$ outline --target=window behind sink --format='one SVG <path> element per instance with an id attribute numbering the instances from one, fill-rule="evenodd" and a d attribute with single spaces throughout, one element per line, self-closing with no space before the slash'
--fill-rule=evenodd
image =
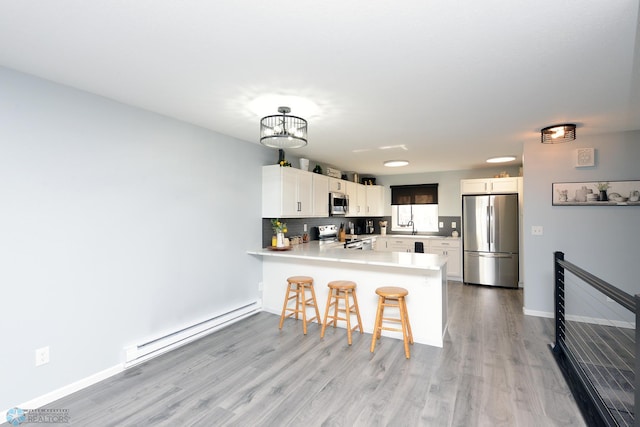
<path id="1" fill-rule="evenodd" d="M 413 228 L 417 232 L 438 232 L 438 205 L 432 204 L 423 204 L 419 205 L 396 205 L 392 206 L 392 219 L 391 230 L 396 231 L 411 232 Z M 414 223 L 412 228 L 410 221 Z"/>
<path id="2" fill-rule="evenodd" d="M 392 210 L 392 220 L 391 231 L 418 232 L 438 232 L 438 183 L 431 184 L 420 184 L 391 186 Z"/>

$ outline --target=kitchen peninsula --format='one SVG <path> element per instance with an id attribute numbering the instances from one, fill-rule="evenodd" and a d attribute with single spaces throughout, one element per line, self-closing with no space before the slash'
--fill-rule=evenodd
<path id="1" fill-rule="evenodd" d="M 289 251 L 273 251 L 266 248 L 247 252 L 253 255 L 262 256 L 263 279 L 262 304 L 265 311 L 280 315 L 286 288 L 286 280 L 289 276 L 306 275 L 314 278 L 316 296 L 321 316 L 324 314 L 328 292 L 327 283 L 334 280 L 350 280 L 356 282 L 358 303 L 365 332 L 372 333 L 378 299 L 374 289 L 383 286 L 399 286 L 408 289 L 407 304 L 414 340 L 418 343 L 442 347 L 447 324 L 447 286 L 446 275 L 447 257 L 438 255 L 419 253 L 346 250 L 340 245 L 322 245 L 315 241 L 294 246 Z M 401 339 L 401 333 L 383 330 L 384 336 Z"/>

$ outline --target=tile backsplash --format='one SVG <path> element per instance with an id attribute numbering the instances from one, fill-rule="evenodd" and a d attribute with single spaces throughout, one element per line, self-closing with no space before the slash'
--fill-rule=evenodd
<path id="1" fill-rule="evenodd" d="M 318 240 L 318 234 L 317 227 L 320 225 L 335 225 L 338 227 L 342 224 L 346 226 L 348 222 L 354 222 L 357 234 L 364 234 L 365 225 L 366 219 L 374 219 L 374 234 L 380 234 L 380 230 L 379 221 L 386 220 L 390 223 L 391 217 L 354 218 L 344 217 L 330 217 L 328 218 L 287 218 L 282 220 L 287 224 L 287 236 L 295 236 L 304 234 L 305 223 L 311 240 Z M 461 236 L 461 217 L 457 216 L 441 216 L 438 221 L 443 223 L 443 227 L 439 229 L 439 232 L 427 233 L 419 233 L 422 235 L 450 236 L 455 228 Z M 271 226 L 271 218 L 262 218 L 262 237 L 263 247 L 270 246 L 273 233 Z M 452 222 L 456 222 L 456 227 L 452 228 Z M 388 233 L 394 233 L 389 230 Z"/>

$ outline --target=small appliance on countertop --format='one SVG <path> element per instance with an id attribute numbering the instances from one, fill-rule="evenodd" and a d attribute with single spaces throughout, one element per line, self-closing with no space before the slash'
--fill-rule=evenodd
<path id="1" fill-rule="evenodd" d="M 375 230 L 374 224 L 374 220 L 366 220 L 366 231 L 365 229 L 366 234 L 373 234 Z"/>

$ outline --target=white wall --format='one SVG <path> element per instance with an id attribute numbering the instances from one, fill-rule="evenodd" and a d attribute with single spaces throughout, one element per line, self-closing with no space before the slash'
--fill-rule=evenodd
<path id="1" fill-rule="evenodd" d="M 260 260 L 245 253 L 246 249 L 261 246 L 261 165 L 272 163 L 275 155 L 272 150 L 23 74 L 0 67 L 0 284 L 2 292 L 2 318 L 0 332 L 4 342 L 0 375 L 5 386 L 0 389 L 0 409 L 6 409 L 123 362 L 122 348 L 157 333 L 204 319 L 257 299 L 261 275 Z M 34 368 L 34 349 L 50 345 L 50 364 Z"/>
<path id="2" fill-rule="evenodd" d="M 608 282 L 632 294 L 640 292 L 640 272 L 638 253 L 640 249 L 640 206 L 552 206 L 552 182 L 581 182 L 631 180 L 640 180 L 640 131 L 585 137 L 581 136 L 578 129 L 578 137 L 573 143 L 550 145 L 533 142 L 524 145 L 524 228 L 525 276 L 525 310 L 549 313 L 553 312 L 553 251 L 564 251 L 566 259 Z M 596 148 L 596 163 L 594 167 L 574 168 L 575 148 Z M 544 226 L 544 235 L 532 237 L 530 230 L 533 225 Z"/>

